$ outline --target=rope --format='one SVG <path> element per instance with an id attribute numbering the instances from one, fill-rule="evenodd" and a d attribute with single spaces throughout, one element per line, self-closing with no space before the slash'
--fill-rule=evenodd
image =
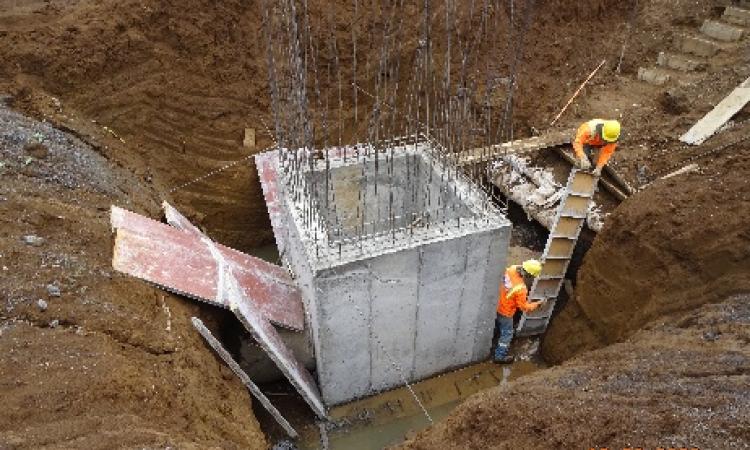
<path id="1" fill-rule="evenodd" d="M 424 405 L 419 398 L 405 376 L 402 369 L 389 354 L 377 335 L 373 331 L 373 337 L 383 354 L 387 357 L 391 364 L 398 373 L 403 383 L 410 393 L 430 424 L 434 424 L 434 422 Z M 352 304 L 362 318 L 365 319 L 365 316 L 361 309 L 352 301 Z M 349 298 L 351 302 L 351 296 Z"/>

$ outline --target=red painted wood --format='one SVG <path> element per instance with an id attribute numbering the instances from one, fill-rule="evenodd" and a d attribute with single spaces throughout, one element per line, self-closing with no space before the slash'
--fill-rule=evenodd
<path id="1" fill-rule="evenodd" d="M 215 305 L 229 308 L 218 291 L 218 262 L 209 249 L 210 241 L 194 227 L 189 231 L 184 231 L 113 206 L 111 219 L 113 227 L 117 229 L 113 265 L 116 270 L 156 284 L 174 292 L 202 300 Z M 218 244 L 214 244 L 224 259 L 228 267 L 237 279 L 245 295 L 256 309 L 266 318 L 283 327 L 299 330 L 304 328 L 304 311 L 300 291 L 283 268 Z"/>

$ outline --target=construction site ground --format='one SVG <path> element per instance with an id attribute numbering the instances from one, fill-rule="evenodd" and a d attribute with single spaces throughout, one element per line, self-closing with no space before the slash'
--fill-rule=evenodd
<path id="1" fill-rule="evenodd" d="M 271 121 L 259 1 L 0 0 L 0 283 L 0 448 L 268 448 L 271 443 L 255 418 L 248 392 L 193 331 L 189 317 L 200 316 L 213 331 L 238 332 L 238 323 L 227 313 L 165 292 L 113 271 L 109 207 L 114 204 L 157 218 L 162 200 L 169 200 L 217 241 L 247 252 L 273 241 L 256 171 L 246 158 L 273 143 L 265 127 Z M 556 365 L 472 396 L 438 424 L 410 437 L 403 448 L 537 448 L 644 447 L 749 448 L 750 432 L 750 160 L 750 110 L 746 106 L 725 129 L 701 146 L 685 146 L 676 139 L 750 74 L 749 38 L 727 45 L 688 81 L 656 86 L 637 80 L 638 68 L 668 48 L 677 34 L 697 32 L 705 18 L 718 18 L 727 1 L 641 1 L 635 26 L 628 32 L 631 3 L 611 0 L 550 0 L 539 3 L 520 67 L 514 121 L 516 138 L 544 131 L 568 98 L 603 58 L 608 60 L 556 126 L 573 127 L 592 117 L 618 117 L 625 133 L 612 165 L 638 192 L 621 204 L 610 203 L 604 229 L 595 239 L 580 268 L 573 296 L 552 322 L 541 348 L 546 362 Z M 352 7 L 310 0 L 312 21 L 336 20 L 335 33 L 347 36 Z M 563 173 L 568 164 L 547 149 L 531 159 Z M 508 48 L 488 43 L 485 58 L 507 64 Z M 660 181 L 659 177 L 694 162 L 700 171 Z M 257 147 L 243 147 L 244 129 L 257 129 Z M 236 161 L 243 161 L 206 179 L 185 184 Z M 627 44 L 620 73 L 614 71 L 626 36 Z"/>

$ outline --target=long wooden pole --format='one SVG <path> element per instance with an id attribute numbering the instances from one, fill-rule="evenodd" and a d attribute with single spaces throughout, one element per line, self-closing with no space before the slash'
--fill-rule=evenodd
<path id="1" fill-rule="evenodd" d="M 575 92 L 562 109 L 553 120 L 550 124 L 550 126 L 553 126 L 567 109 L 574 100 L 580 93 L 585 86 L 596 74 L 600 69 L 606 62 L 606 59 L 601 61 L 601 62 L 591 73 L 584 81 Z"/>

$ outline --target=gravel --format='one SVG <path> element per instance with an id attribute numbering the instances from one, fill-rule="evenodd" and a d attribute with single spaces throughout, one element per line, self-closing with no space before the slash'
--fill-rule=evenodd
<path id="1" fill-rule="evenodd" d="M 57 285 L 53 284 L 48 284 L 46 288 L 49 295 L 49 296 L 54 297 L 60 297 L 61 295 L 61 291 L 59 287 Z"/>
<path id="2" fill-rule="evenodd" d="M 116 183 L 108 166 L 107 160 L 88 145 L 76 137 L 55 128 L 49 123 L 36 121 L 11 110 L 7 106 L 0 104 L 0 174 L 10 171 L 23 173 L 41 180 L 46 183 L 58 184 L 70 189 L 85 188 L 105 194 L 114 194 Z"/>

